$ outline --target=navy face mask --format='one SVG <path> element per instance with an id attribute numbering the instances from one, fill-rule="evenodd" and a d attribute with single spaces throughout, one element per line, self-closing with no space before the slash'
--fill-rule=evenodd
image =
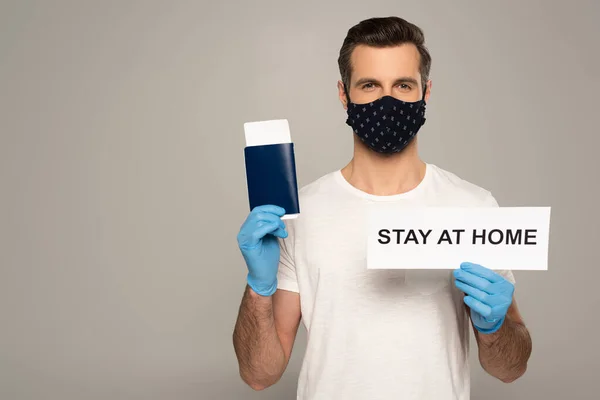
<path id="1" fill-rule="evenodd" d="M 420 128 L 425 122 L 425 103 L 424 98 L 415 102 L 406 102 L 390 96 L 384 96 L 372 102 L 363 104 L 348 103 L 347 111 L 348 117 L 346 124 L 352 127 L 355 134 L 370 148 L 376 152 L 390 154 L 399 152 L 405 148 L 416 135 Z"/>

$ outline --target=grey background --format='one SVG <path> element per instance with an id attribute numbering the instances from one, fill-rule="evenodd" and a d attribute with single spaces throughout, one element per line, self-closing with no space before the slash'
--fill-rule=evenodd
<path id="1" fill-rule="evenodd" d="M 508 386 L 484 374 L 473 354 L 473 399 L 595 399 L 600 357 L 597 334 L 599 328 L 598 185 L 600 142 L 596 125 L 599 83 L 599 5 L 593 1 L 414 1 L 240 2 L 162 1 L 2 1 L 0 7 L 0 399 L 293 399 L 306 336 L 300 333 L 290 365 L 280 384 L 257 394 L 241 383 L 230 338 L 245 282 L 245 268 L 234 238 L 248 211 L 243 162 L 243 122 L 287 117 L 296 146 L 298 176 L 301 186 L 345 164 L 351 158 L 352 138 L 337 96 L 337 53 L 348 28 L 368 16 L 399 15 L 423 27 L 433 59 L 433 88 L 427 120 L 419 139 L 422 158 L 492 191 L 501 205 L 552 205 L 550 268 L 547 272 L 516 272 L 518 301 L 535 344 L 527 375 Z"/>

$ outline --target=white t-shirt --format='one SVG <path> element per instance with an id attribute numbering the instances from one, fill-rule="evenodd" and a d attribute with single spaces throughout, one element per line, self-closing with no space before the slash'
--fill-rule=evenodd
<path id="1" fill-rule="evenodd" d="M 299 190 L 301 213 L 297 219 L 286 221 L 289 237 L 280 241 L 281 253 L 277 288 L 300 293 L 302 321 L 308 331 L 308 342 L 298 382 L 297 398 L 303 400 L 413 400 L 468 400 L 470 395 L 469 342 L 470 323 L 463 301 L 463 294 L 453 285 L 452 270 L 366 270 L 366 209 L 370 202 L 395 202 L 401 207 L 423 206 L 499 206 L 490 192 L 432 164 L 427 164 L 425 177 L 416 188 L 403 194 L 388 196 L 370 195 L 350 185 L 339 170 L 324 176 Z M 515 278 L 510 271 L 497 271 L 513 283 Z"/>

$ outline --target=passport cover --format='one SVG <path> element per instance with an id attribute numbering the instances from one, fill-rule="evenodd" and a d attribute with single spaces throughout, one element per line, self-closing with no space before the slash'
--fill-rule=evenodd
<path id="1" fill-rule="evenodd" d="M 300 214 L 293 142 L 267 145 L 249 146 L 244 148 L 246 175 L 250 210 L 258 206 L 270 204 L 279 206 L 285 209 L 287 215 Z"/>

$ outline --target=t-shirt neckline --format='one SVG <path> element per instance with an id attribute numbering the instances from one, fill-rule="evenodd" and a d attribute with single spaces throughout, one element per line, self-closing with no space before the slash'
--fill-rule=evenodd
<path id="1" fill-rule="evenodd" d="M 415 196 L 424 189 L 428 182 L 432 173 L 431 168 L 431 164 L 425 162 L 425 174 L 421 181 L 412 189 L 406 192 L 398 194 L 381 196 L 368 193 L 361 190 L 349 183 L 343 175 L 341 169 L 336 170 L 334 174 L 336 181 L 347 191 L 356 196 L 358 196 L 371 201 L 382 202 L 393 201 L 405 199 Z"/>

